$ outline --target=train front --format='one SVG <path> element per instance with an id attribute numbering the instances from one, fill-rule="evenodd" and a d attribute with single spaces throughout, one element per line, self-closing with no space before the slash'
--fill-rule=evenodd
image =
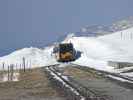
<path id="1" fill-rule="evenodd" d="M 73 44 L 71 43 L 61 43 L 63 44 L 59 44 L 57 49 L 57 47 L 56 46 L 57 52 L 56 53 L 56 57 L 57 61 L 61 62 L 65 62 L 74 61 L 75 59 L 75 51 L 73 47 Z"/>

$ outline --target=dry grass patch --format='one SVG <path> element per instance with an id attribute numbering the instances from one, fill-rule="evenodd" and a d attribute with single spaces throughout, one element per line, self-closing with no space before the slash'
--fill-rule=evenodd
<path id="1" fill-rule="evenodd" d="M 91 70 L 87 71 L 82 70 L 74 67 L 67 67 L 64 69 L 64 73 L 63 74 L 71 76 L 75 78 L 88 79 L 96 79 L 97 78 L 98 79 L 102 77 L 100 76 L 96 73 L 96 72 Z"/>
<path id="2" fill-rule="evenodd" d="M 15 82 L 10 82 L 0 83 L 0 100 L 19 100 L 21 98 L 31 98 L 29 97 L 36 98 L 42 98 L 57 97 L 62 96 L 48 83 L 50 83 L 46 76 L 46 74 L 45 74 L 43 69 L 41 68 L 35 68 L 37 69 L 27 70 L 25 71 L 27 72 L 20 71 L 19 81 Z"/>

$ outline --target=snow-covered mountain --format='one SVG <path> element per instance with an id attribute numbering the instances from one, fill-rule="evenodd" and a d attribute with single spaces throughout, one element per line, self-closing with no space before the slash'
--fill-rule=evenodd
<path id="1" fill-rule="evenodd" d="M 80 31 L 75 33 L 76 36 L 82 36 L 95 37 L 107 34 L 111 34 L 109 33 L 114 32 L 109 28 L 111 27 L 105 26 L 97 25 L 94 25 L 90 26 L 86 26 L 80 29 Z"/>
<path id="2" fill-rule="evenodd" d="M 110 26 L 110 29 L 114 32 L 123 30 L 133 27 L 133 16 L 131 16 L 123 20 L 118 21 L 114 23 Z"/>
<path id="3" fill-rule="evenodd" d="M 131 28 L 121 31 L 115 32 L 111 34 L 106 35 L 97 37 L 90 37 L 82 36 L 78 37 L 74 35 L 76 34 L 69 34 L 65 40 L 62 42 L 69 42 L 73 43 L 76 50 L 81 52 L 81 57 L 77 59 L 74 63 L 88 66 L 102 70 L 104 70 L 108 71 L 113 70 L 113 68 L 107 65 L 107 61 L 116 61 L 133 62 L 133 51 L 132 53 L 133 47 L 133 28 Z M 42 49 L 36 48 L 30 47 L 32 48 L 26 48 L 19 50 L 16 51 L 6 56 L 2 57 L 0 57 L 0 65 L 2 69 L 2 65 L 4 62 L 6 66 L 13 64 L 17 65 L 22 64 L 23 58 L 24 57 L 26 61 L 27 66 L 33 67 L 44 66 L 53 64 L 57 63 L 55 59 L 52 55 L 53 46 L 52 46 Z"/>
<path id="4" fill-rule="evenodd" d="M 133 16 L 129 17 L 123 20 L 118 20 L 120 21 L 115 22 L 112 24 L 107 26 L 99 25 L 86 26 L 81 28 L 80 31 L 75 33 L 76 36 L 85 36 L 94 37 L 104 35 L 110 34 L 115 32 L 120 31 L 133 27 L 133 17 L 131 17 Z"/>

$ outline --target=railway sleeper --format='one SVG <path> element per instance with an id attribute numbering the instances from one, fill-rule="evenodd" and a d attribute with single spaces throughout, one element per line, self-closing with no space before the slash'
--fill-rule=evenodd
<path id="1" fill-rule="evenodd" d="M 108 100 L 103 97 L 97 95 L 93 92 L 87 88 L 83 86 L 82 85 L 77 83 L 77 82 L 72 81 L 72 80 L 69 82 L 65 80 L 64 80 L 68 85 L 69 83 L 69 87 L 70 86 L 77 90 L 81 95 L 85 97 L 85 100 Z M 50 79 L 52 84 L 63 90 L 64 92 L 69 98 L 68 100 L 79 100 L 82 98 L 78 95 L 76 95 L 72 92 L 74 91 L 72 91 L 67 87 L 64 86 L 60 81 L 55 79 L 53 75 L 50 74 L 50 72 L 46 72 L 48 73 L 49 80 Z M 56 73 L 55 69 L 54 72 Z"/>

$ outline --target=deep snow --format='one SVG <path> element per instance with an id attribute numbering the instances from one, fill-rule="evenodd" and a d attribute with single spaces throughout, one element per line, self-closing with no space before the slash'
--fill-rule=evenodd
<path id="1" fill-rule="evenodd" d="M 116 61 L 133 62 L 133 51 L 132 53 L 133 47 L 133 28 L 131 28 L 126 30 L 113 33 L 108 35 L 97 37 L 77 37 L 72 34 L 68 35 L 68 37 L 62 42 L 69 42 L 73 43 L 76 50 L 81 52 L 81 57 L 74 62 L 72 63 L 74 63 L 91 67 L 101 70 L 110 71 L 115 71 L 113 67 L 107 65 L 107 61 L 112 60 L 112 61 Z M 52 55 L 53 46 L 50 47 L 47 47 L 43 49 L 33 48 L 34 47 L 29 48 L 25 48 L 20 50 L 18 50 L 6 56 L 2 57 L 0 57 L 0 65 L 2 66 L 3 61 L 6 65 L 15 64 L 22 64 L 22 59 L 24 56 L 27 62 L 27 66 L 37 67 L 40 66 L 44 66 L 48 65 L 55 64 L 57 63 L 55 59 Z"/>
<path id="2" fill-rule="evenodd" d="M 2 68 L 3 63 L 5 64 L 5 68 L 9 67 L 8 66 L 8 65 L 13 64 L 17 66 L 17 67 L 22 66 L 23 60 L 22 60 L 24 56 L 26 63 L 26 67 L 38 67 L 42 66 L 49 65 L 57 63 L 55 59 L 54 58 L 51 53 L 52 53 L 53 47 L 52 45 L 51 47 L 47 47 L 43 49 L 34 48 L 32 47 L 28 48 L 24 48 L 16 51 L 6 56 L 0 58 L 0 62 L 1 66 L 0 68 Z"/>

